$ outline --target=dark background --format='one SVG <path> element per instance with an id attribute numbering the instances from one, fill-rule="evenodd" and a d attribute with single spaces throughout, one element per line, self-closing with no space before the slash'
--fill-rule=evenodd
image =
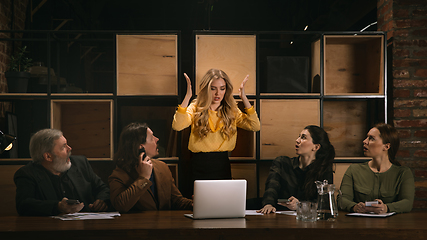
<path id="1" fill-rule="evenodd" d="M 273 30 L 300 31 L 308 24 L 311 31 L 331 31 L 360 30 L 377 19 L 376 8 L 377 2 L 372 0 L 248 0 L 242 1 L 232 0 L 113 0 L 58 0 L 45 2 L 33 17 L 28 29 L 39 30 L 53 30 L 60 24 L 59 19 L 72 19 L 72 21 L 63 26 L 60 30 L 180 30 L 184 32 L 195 30 L 240 30 L 263 31 Z M 33 10 L 43 0 L 33 0 Z"/>

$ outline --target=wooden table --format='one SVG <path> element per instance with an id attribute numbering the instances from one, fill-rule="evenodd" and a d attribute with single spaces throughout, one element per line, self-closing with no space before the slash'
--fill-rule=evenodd
<path id="1" fill-rule="evenodd" d="M 308 222 L 297 221 L 294 216 L 274 214 L 259 216 L 247 216 L 241 219 L 193 220 L 182 216 L 189 211 L 163 211 L 159 212 L 151 211 L 141 213 L 125 214 L 110 220 L 94 220 L 64 221 L 47 217 L 25 217 L 13 216 L 0 217 L 0 240 L 17 239 L 54 239 L 58 240 L 69 239 L 77 240 L 94 239 L 199 239 L 207 240 L 214 239 L 255 239 L 259 240 L 270 239 L 341 239 L 345 240 L 356 239 L 360 240 L 375 239 L 427 239 L 427 212 L 415 212 L 395 215 L 387 218 L 370 218 L 345 216 L 345 212 L 341 212 L 335 222 L 326 221 Z"/>

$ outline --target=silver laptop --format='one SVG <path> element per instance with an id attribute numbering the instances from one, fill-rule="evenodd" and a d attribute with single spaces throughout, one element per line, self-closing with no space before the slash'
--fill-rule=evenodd
<path id="1" fill-rule="evenodd" d="M 194 184 L 193 214 L 183 214 L 187 217 L 195 219 L 229 218 L 240 218 L 245 217 L 247 181 L 245 180 L 196 180 Z"/>

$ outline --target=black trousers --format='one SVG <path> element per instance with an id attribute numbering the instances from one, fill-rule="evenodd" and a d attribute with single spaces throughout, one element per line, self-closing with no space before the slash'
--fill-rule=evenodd
<path id="1" fill-rule="evenodd" d="M 193 153 L 191 160 L 192 164 L 193 180 L 212 180 L 231 179 L 231 167 L 228 155 L 228 152 L 209 152 L 205 153 L 201 152 L 199 153 Z"/>

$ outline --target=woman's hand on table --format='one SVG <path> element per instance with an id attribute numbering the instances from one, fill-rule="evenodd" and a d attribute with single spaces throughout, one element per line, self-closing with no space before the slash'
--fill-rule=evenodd
<path id="1" fill-rule="evenodd" d="M 267 214 L 271 213 L 275 213 L 276 212 L 276 208 L 271 205 L 272 204 L 268 204 L 266 205 L 261 209 L 256 211 L 259 213 Z"/>

